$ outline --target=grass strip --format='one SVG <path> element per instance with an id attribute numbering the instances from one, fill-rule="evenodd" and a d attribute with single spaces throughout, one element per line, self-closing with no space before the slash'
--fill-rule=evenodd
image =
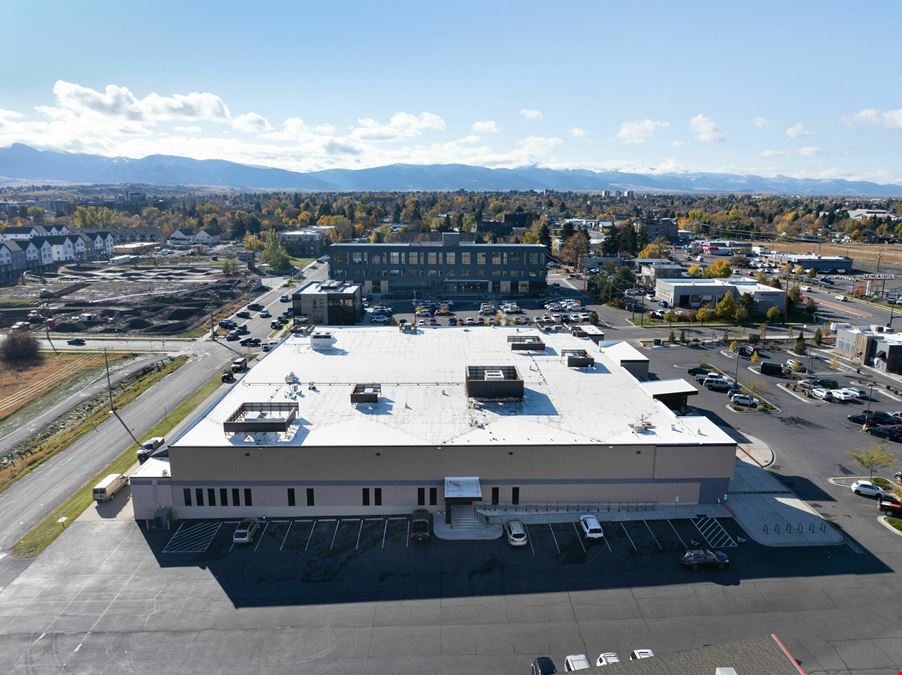
<path id="1" fill-rule="evenodd" d="M 132 444 L 101 471 L 73 493 L 59 506 L 30 530 L 13 548 L 14 555 L 27 558 L 37 556 L 47 548 L 64 529 L 64 525 L 59 522 L 60 518 L 66 518 L 65 523 L 71 523 L 87 508 L 93 503 L 92 494 L 93 487 L 105 476 L 114 473 L 125 473 L 136 461 L 137 444 Z M 146 433 L 147 437 L 166 436 L 220 386 L 220 374 L 217 373 L 194 391 L 191 395 L 162 420 Z"/>
<path id="2" fill-rule="evenodd" d="M 887 517 L 885 521 L 897 530 L 902 531 L 902 519 L 897 518 L 893 517 Z"/>
<path id="3" fill-rule="evenodd" d="M 42 442 L 28 454 L 9 466 L 0 471 L 0 492 L 54 456 L 67 448 L 78 439 L 109 418 L 109 411 L 105 405 L 85 416 L 80 423 L 73 427 L 56 433 Z M 154 384 L 183 365 L 188 359 L 184 356 L 179 356 L 158 369 L 153 370 L 115 395 L 113 399 L 115 408 L 120 409 L 136 399 Z"/>

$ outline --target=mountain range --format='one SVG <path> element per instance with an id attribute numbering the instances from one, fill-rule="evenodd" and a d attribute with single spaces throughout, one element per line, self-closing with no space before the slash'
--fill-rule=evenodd
<path id="1" fill-rule="evenodd" d="M 139 159 L 39 150 L 20 143 L 0 149 L 0 182 L 8 184 L 34 183 L 174 185 L 234 189 L 319 191 L 420 191 L 463 190 L 477 191 L 542 190 L 578 191 L 623 190 L 657 193 L 750 193 L 851 196 L 902 196 L 902 185 L 832 179 L 810 179 L 779 176 L 775 177 L 721 173 L 680 173 L 646 174 L 611 171 L 598 172 L 582 169 L 553 169 L 536 166 L 508 169 L 456 164 L 413 165 L 399 164 L 362 169 L 333 169 L 309 172 L 299 172 L 243 164 L 222 160 L 199 160 L 178 156 L 152 155 Z"/>

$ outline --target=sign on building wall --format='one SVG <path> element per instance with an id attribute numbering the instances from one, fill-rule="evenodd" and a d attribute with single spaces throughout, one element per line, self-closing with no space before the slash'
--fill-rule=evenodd
<path id="1" fill-rule="evenodd" d="M 868 274 L 862 274 L 860 278 L 867 280 L 891 280 L 895 279 L 895 273 L 870 273 Z"/>

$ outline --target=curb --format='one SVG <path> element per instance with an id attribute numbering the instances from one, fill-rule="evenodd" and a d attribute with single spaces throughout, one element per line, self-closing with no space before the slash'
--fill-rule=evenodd
<path id="1" fill-rule="evenodd" d="M 892 525 L 887 522 L 887 516 L 879 516 L 877 519 L 880 524 L 897 536 L 902 536 L 902 531 L 899 530 Z"/>

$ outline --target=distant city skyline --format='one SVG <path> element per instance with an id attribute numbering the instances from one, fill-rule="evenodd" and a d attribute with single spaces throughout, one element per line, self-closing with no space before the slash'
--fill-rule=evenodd
<path id="1" fill-rule="evenodd" d="M 614 169 L 647 173 L 698 171 L 862 180 L 902 184 L 902 59 L 896 43 L 902 5 L 895 2 L 702 3 L 521 3 L 462 2 L 445 5 L 412 2 L 303 4 L 276 2 L 254 5 L 222 2 L 66 3 L 11 0 L 0 7 L 6 57 L 0 64 L 0 147 L 19 142 L 43 149 L 132 157 L 168 154 L 306 171 L 333 168 L 361 168 L 397 163 L 460 163 L 494 167 L 538 165 L 560 168 Z"/>

